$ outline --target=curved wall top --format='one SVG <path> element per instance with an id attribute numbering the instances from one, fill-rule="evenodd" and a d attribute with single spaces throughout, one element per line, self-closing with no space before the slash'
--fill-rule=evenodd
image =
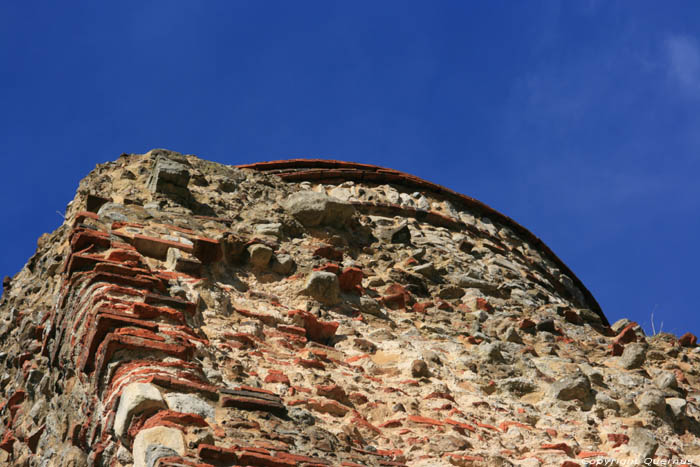
<path id="1" fill-rule="evenodd" d="M 333 184 L 345 181 L 351 181 L 378 184 L 391 184 L 431 193 L 486 217 L 511 229 L 535 247 L 545 253 L 552 262 L 565 274 L 571 278 L 575 285 L 582 293 L 589 308 L 600 316 L 604 324 L 609 324 L 600 306 L 592 294 L 572 271 L 541 239 L 511 218 L 499 212 L 480 201 L 455 191 L 404 172 L 368 164 L 319 159 L 291 159 L 240 165 L 236 167 L 243 169 L 249 169 L 274 174 L 289 182 L 299 182 L 306 181 Z"/>

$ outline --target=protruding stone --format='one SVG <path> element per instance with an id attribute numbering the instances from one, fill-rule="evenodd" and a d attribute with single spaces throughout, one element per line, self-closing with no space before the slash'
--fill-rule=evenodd
<path id="1" fill-rule="evenodd" d="M 320 193 L 311 191 L 301 191 L 291 195 L 283 203 L 284 208 L 293 216 L 306 227 L 313 227 L 321 225 L 329 225 L 337 227 L 341 227 L 351 218 L 355 211 L 354 207 L 350 204 L 339 199 L 329 196 L 324 193 Z"/>
<path id="2" fill-rule="evenodd" d="M 648 429 L 634 426 L 630 428 L 628 432 L 630 449 L 637 457 L 642 459 L 653 458 L 658 448 L 659 444 L 653 432 Z"/>
<path id="3" fill-rule="evenodd" d="M 197 258 L 192 255 L 177 248 L 167 248 L 166 266 L 169 270 L 181 272 L 188 274 L 197 274 L 201 271 L 202 263 Z"/>
<path id="4" fill-rule="evenodd" d="M 635 369 L 640 367 L 644 364 L 646 357 L 646 348 L 643 344 L 637 343 L 631 343 L 626 345 L 620 359 L 620 363 L 624 369 Z"/>
<path id="5" fill-rule="evenodd" d="M 269 247 L 265 245 L 261 244 L 254 244 L 250 246 L 249 245 L 248 249 L 250 260 L 251 265 L 255 268 L 260 269 L 265 269 L 268 265 L 273 254 L 273 250 Z"/>
<path id="6" fill-rule="evenodd" d="M 334 273 L 319 271 L 314 271 L 309 275 L 304 288 L 304 292 L 324 304 L 331 305 L 338 303 L 340 290 L 338 277 Z"/>
<path id="7" fill-rule="evenodd" d="M 132 383 L 123 389 L 120 399 L 118 409 L 115 417 L 114 428 L 115 433 L 118 437 L 123 438 L 129 428 L 133 416 L 144 411 L 154 411 L 161 408 L 166 408 L 166 405 L 160 392 L 155 385 L 148 383 Z"/>
<path id="8" fill-rule="evenodd" d="M 164 396 L 166 403 L 171 410 L 184 413 L 194 413 L 213 422 L 215 413 L 213 406 L 203 399 L 193 394 L 177 393 L 169 393 Z"/>
<path id="9" fill-rule="evenodd" d="M 425 361 L 421 359 L 417 359 L 412 362 L 411 367 L 411 373 L 413 377 L 430 377 L 430 372 L 427 365 Z"/>
<path id="10" fill-rule="evenodd" d="M 657 390 L 648 390 L 640 394 L 635 401 L 638 408 L 643 411 L 649 411 L 661 417 L 665 414 L 665 409 L 666 405 L 663 393 Z"/>
<path id="11" fill-rule="evenodd" d="M 156 159 L 151 175 L 148 181 L 148 187 L 152 192 L 179 197 L 187 197 L 189 193 L 187 186 L 189 182 L 190 176 L 187 166 L 163 156 L 159 155 Z"/>
<path id="12" fill-rule="evenodd" d="M 567 376 L 562 378 L 554 382 L 551 386 L 551 396 L 556 399 L 566 401 L 577 399 L 583 402 L 591 396 L 591 388 L 589 380 L 582 374 L 579 375 Z"/>
<path id="13" fill-rule="evenodd" d="M 284 254 L 280 254 L 272 258 L 271 269 L 275 272 L 279 274 L 286 275 L 290 274 L 294 270 L 295 264 L 293 259 L 290 255 Z"/>
<path id="14" fill-rule="evenodd" d="M 396 244 L 411 244 L 411 234 L 407 224 L 403 223 L 396 227 L 380 230 L 377 235 L 381 239 L 389 243 Z"/>
<path id="15" fill-rule="evenodd" d="M 666 391 L 670 390 L 673 391 L 678 391 L 678 383 L 676 377 L 674 373 L 670 371 L 662 371 L 653 380 L 655 385 L 660 389 Z"/>

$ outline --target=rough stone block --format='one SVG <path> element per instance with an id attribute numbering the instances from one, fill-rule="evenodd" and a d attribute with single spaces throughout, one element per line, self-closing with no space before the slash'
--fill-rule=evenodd
<path id="1" fill-rule="evenodd" d="M 150 453 L 150 461 L 158 460 L 156 454 L 166 449 L 172 450 L 178 455 L 184 455 L 185 451 L 185 442 L 183 434 L 179 429 L 167 427 L 160 426 L 142 430 L 136 435 L 133 445 L 133 451 L 134 467 L 150 467 L 148 462 Z"/>
<path id="2" fill-rule="evenodd" d="M 180 393 L 169 393 L 164 396 L 168 406 L 172 410 L 184 413 L 192 413 L 197 414 L 206 419 L 213 421 L 215 416 L 214 408 L 207 402 L 196 395 Z"/>
<path id="3" fill-rule="evenodd" d="M 137 414 L 149 410 L 155 410 L 167 407 L 160 392 L 155 385 L 144 383 L 134 383 L 127 386 L 122 392 L 114 424 L 114 430 L 116 435 L 121 438 L 125 436 L 128 430 L 132 417 Z"/>

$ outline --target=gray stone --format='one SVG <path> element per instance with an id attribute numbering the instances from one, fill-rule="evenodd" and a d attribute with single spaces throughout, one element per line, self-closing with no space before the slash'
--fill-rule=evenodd
<path id="1" fill-rule="evenodd" d="M 307 227 L 312 227 L 322 225 L 329 225 L 337 227 L 341 227 L 351 218 L 355 211 L 354 207 L 350 204 L 339 199 L 328 196 L 324 193 L 320 193 L 309 191 L 303 191 L 292 194 L 282 204 L 285 209 L 302 224 Z"/>
<path id="2" fill-rule="evenodd" d="M 151 444 L 146 449 L 146 454 L 145 458 L 147 467 L 155 467 L 159 459 L 165 457 L 178 456 L 178 453 L 173 449 L 167 447 Z"/>
<path id="3" fill-rule="evenodd" d="M 646 348 L 643 344 L 637 343 L 630 343 L 625 346 L 623 353 L 620 358 L 620 362 L 623 368 L 628 369 L 633 369 L 640 368 L 644 364 L 646 357 Z"/>
<path id="4" fill-rule="evenodd" d="M 478 271 L 468 273 L 464 274 L 454 277 L 453 280 L 459 287 L 466 288 L 475 288 L 480 290 L 490 295 L 498 295 L 498 289 L 497 285 L 485 281 L 478 278 L 472 277 L 473 274 L 478 274 Z"/>
<path id="5" fill-rule="evenodd" d="M 411 234 L 407 224 L 402 222 L 399 226 L 381 230 L 376 234 L 379 238 L 389 243 L 396 244 L 411 244 Z"/>
<path id="6" fill-rule="evenodd" d="M 506 330 L 504 334 L 504 339 L 505 341 L 514 343 L 518 344 L 522 344 L 523 342 L 522 338 L 521 337 L 513 326 L 509 326 Z"/>
<path id="7" fill-rule="evenodd" d="M 259 224 L 255 226 L 255 230 L 257 234 L 272 236 L 280 238 L 282 234 L 282 224 L 278 223 L 269 223 L 267 224 Z"/>
<path id="8" fill-rule="evenodd" d="M 597 392 L 595 398 L 596 404 L 600 407 L 604 409 L 608 409 L 616 411 L 619 411 L 620 407 L 619 403 L 603 392 Z"/>
<path id="9" fill-rule="evenodd" d="M 288 416 L 298 425 L 302 427 L 314 426 L 316 420 L 312 413 L 304 409 L 293 407 L 288 410 Z"/>
<path id="10" fill-rule="evenodd" d="M 322 271 L 314 271 L 309 275 L 304 288 L 304 292 L 322 303 L 330 305 L 335 304 L 339 302 L 340 291 L 338 277 L 333 273 Z"/>
<path id="11" fill-rule="evenodd" d="M 167 195 L 172 195 L 184 197 L 190 194 L 187 188 L 190 177 L 189 169 L 183 164 L 174 161 L 166 157 L 158 155 L 157 157 L 147 184 L 150 191 Z"/>
<path id="12" fill-rule="evenodd" d="M 478 347 L 478 351 L 484 361 L 488 363 L 503 363 L 505 360 L 502 355 L 500 350 L 500 346 L 496 343 L 490 343 L 482 342 Z"/>
<path id="13" fill-rule="evenodd" d="M 130 451 L 124 446 L 120 445 L 117 451 L 116 455 L 117 459 L 121 464 L 125 465 L 133 463 L 133 457 Z"/>
<path id="14" fill-rule="evenodd" d="M 448 285 L 440 288 L 438 292 L 438 296 L 443 299 L 447 300 L 460 298 L 465 295 L 465 291 L 461 288 L 454 285 Z"/>
<path id="15" fill-rule="evenodd" d="M 263 244 L 254 244 L 248 247 L 249 256 L 251 265 L 255 268 L 263 269 L 267 267 L 271 259 L 273 254 L 273 250 L 269 247 Z"/>
<path id="16" fill-rule="evenodd" d="M 195 274 L 201 271 L 202 263 L 196 257 L 177 248 L 168 248 L 166 258 L 166 266 L 169 270 L 192 274 Z"/>
<path id="17" fill-rule="evenodd" d="M 552 397 L 559 400 L 568 401 L 576 399 L 584 401 L 591 396 L 591 389 L 590 382 L 586 376 L 582 374 L 577 375 L 567 376 L 553 382 L 550 388 Z"/>
<path id="18" fill-rule="evenodd" d="M 583 372 L 592 384 L 603 385 L 604 381 L 604 376 L 602 372 L 598 369 L 586 363 L 582 363 L 580 366 L 581 371 Z"/>
<path id="19" fill-rule="evenodd" d="M 149 447 L 154 446 L 169 449 L 175 452 L 175 455 L 184 455 L 185 451 L 185 443 L 183 434 L 179 429 L 161 426 L 144 429 L 139 432 L 134 439 L 132 453 L 134 460 L 134 467 L 151 467 L 148 463 L 147 455 L 149 451 Z"/>
<path id="20" fill-rule="evenodd" d="M 623 330 L 626 326 L 632 323 L 633 322 L 626 318 L 623 318 L 619 320 L 612 324 L 611 329 L 617 334 Z"/>
<path id="21" fill-rule="evenodd" d="M 640 410 L 652 412 L 658 416 L 662 417 L 665 413 L 666 402 L 663 393 L 657 390 L 649 390 L 643 392 L 636 398 L 635 403 Z"/>
<path id="22" fill-rule="evenodd" d="M 360 310 L 364 313 L 374 315 L 378 315 L 376 316 L 382 315 L 380 303 L 376 300 L 372 298 L 363 296 L 360 299 Z"/>
<path id="23" fill-rule="evenodd" d="M 415 267 L 414 266 L 413 271 L 424 276 L 428 278 L 435 278 L 437 275 L 437 270 L 432 262 L 429 262 Z"/>
<path id="24" fill-rule="evenodd" d="M 687 401 L 684 399 L 675 397 L 664 399 L 669 408 L 674 418 L 674 419 L 678 419 L 682 418 L 686 415 Z"/>
<path id="25" fill-rule="evenodd" d="M 272 260 L 271 269 L 275 272 L 279 274 L 286 275 L 291 273 L 295 267 L 295 263 L 293 259 L 290 255 L 285 254 L 281 254 L 275 256 Z"/>
<path id="26" fill-rule="evenodd" d="M 643 460 L 653 457 L 658 449 L 659 443 L 651 430 L 634 426 L 628 430 L 627 434 L 629 437 L 629 441 L 628 446 L 633 453 Z"/>
<path id="27" fill-rule="evenodd" d="M 169 393 L 164 396 L 166 403 L 171 410 L 184 413 L 194 413 L 199 415 L 206 419 L 214 421 L 215 413 L 214 409 L 210 404 L 200 397 L 191 394 L 179 393 Z"/>
<path id="28" fill-rule="evenodd" d="M 430 372 L 427 365 L 425 361 L 421 359 L 417 359 L 412 362 L 411 369 L 411 375 L 414 377 L 430 377 Z"/>
<path id="29" fill-rule="evenodd" d="M 589 309 L 578 309 L 579 315 L 585 322 L 594 325 L 602 325 L 602 320 L 600 316 L 596 313 Z"/>
<path id="30" fill-rule="evenodd" d="M 674 373 L 670 371 L 662 371 L 653 380 L 655 385 L 660 389 L 664 391 L 678 391 L 678 383 L 676 377 Z"/>
<path id="31" fill-rule="evenodd" d="M 510 377 L 502 380 L 498 382 L 498 386 L 501 391 L 507 392 L 515 395 L 521 397 L 536 390 L 537 386 L 533 382 L 526 378 L 518 377 Z"/>
<path id="32" fill-rule="evenodd" d="M 114 422 L 114 432 L 118 437 L 123 438 L 130 425 L 133 416 L 146 410 L 150 410 L 167 407 L 165 402 L 156 386 L 149 383 L 132 383 L 123 390 L 120 399 Z"/>
<path id="33" fill-rule="evenodd" d="M 127 222 L 130 220 L 130 216 L 129 209 L 123 205 L 118 203 L 108 202 L 100 207 L 97 214 L 101 217 L 109 219 L 113 221 L 122 222 Z"/>

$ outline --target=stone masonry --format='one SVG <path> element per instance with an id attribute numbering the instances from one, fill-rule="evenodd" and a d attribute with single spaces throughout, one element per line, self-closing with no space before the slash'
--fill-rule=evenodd
<path id="1" fill-rule="evenodd" d="M 621 463 L 642 458 L 700 466 L 700 356 L 695 335 L 646 335 L 636 323 L 625 320 L 610 325 L 592 294 L 565 264 L 530 231 L 478 201 L 405 173 L 364 164 L 299 159 L 230 167 L 166 150 L 154 150 L 97 166 L 81 183 L 60 228 L 39 238 L 36 252 L 20 272 L 4 281 L 0 321 L 0 464 L 27 466 L 257 466 L 578 466 L 601 460 Z"/>

